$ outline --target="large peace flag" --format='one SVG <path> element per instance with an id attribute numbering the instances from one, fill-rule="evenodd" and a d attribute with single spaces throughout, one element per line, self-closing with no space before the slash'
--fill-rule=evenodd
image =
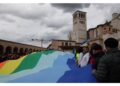
<path id="1" fill-rule="evenodd" d="M 77 67 L 74 60 L 74 54 L 67 52 L 56 51 L 50 50 L 46 50 L 48 51 L 36 52 L 32 53 L 19 58 L 20 59 L 14 60 L 10 60 L 0 63 L 0 82 L 7 82 L 14 83 L 12 82 L 18 83 L 16 82 L 25 83 L 51 83 L 56 83 L 56 82 L 60 83 L 67 82 L 71 83 L 78 82 L 78 83 L 85 82 L 96 82 L 96 80 L 92 74 L 91 73 L 91 65 L 88 65 L 82 68 Z"/>

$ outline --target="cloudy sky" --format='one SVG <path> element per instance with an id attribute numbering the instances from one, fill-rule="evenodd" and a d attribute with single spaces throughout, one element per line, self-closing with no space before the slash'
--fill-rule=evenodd
<path id="1" fill-rule="evenodd" d="M 24 3 L 26 4 L 0 4 L 0 39 L 8 40 L 32 45 L 41 46 L 40 41 L 42 39 L 46 40 L 57 39 L 67 39 L 69 31 L 73 30 L 72 29 L 72 14 L 77 10 L 79 10 L 87 12 L 87 29 L 92 28 L 98 25 L 103 23 L 107 20 L 111 20 L 113 11 L 114 12 L 120 12 L 120 4 L 77 4 L 69 4 L 66 3 L 62 4 L 63 3 L 55 4 L 56 3 L 52 4 L 45 3 L 47 4 L 40 3 L 28 4 Z M 45 48 L 49 43 L 47 41 L 44 44 Z M 33 41 L 32 39 L 40 39 L 38 40 L 35 40 Z"/>

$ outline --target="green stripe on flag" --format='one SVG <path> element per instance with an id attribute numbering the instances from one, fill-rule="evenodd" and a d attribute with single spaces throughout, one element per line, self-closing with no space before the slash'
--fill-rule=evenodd
<path id="1" fill-rule="evenodd" d="M 32 53 L 34 54 L 29 54 L 21 63 L 17 69 L 13 72 L 11 73 L 15 73 L 26 69 L 31 69 L 35 67 L 41 57 L 42 54 L 46 54 L 47 55 L 53 53 L 55 51 L 41 51 L 43 52 Z"/>
<path id="2" fill-rule="evenodd" d="M 50 54 L 54 52 L 53 50 L 47 50 L 49 51 L 44 51 L 45 56 L 46 55 Z"/>

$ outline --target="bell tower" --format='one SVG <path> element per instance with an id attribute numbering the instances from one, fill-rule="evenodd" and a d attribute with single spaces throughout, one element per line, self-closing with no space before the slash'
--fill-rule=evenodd
<path id="1" fill-rule="evenodd" d="M 77 12 L 73 13 L 73 30 L 71 34 L 73 36 L 71 36 L 73 41 L 75 41 L 79 43 L 83 41 L 87 38 L 87 32 L 86 19 L 86 12 L 79 11 L 75 11 Z"/>

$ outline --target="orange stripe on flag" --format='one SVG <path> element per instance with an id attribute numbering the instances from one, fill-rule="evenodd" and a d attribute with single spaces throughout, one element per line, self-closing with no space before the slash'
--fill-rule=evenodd
<path id="1" fill-rule="evenodd" d="M 5 61 L 3 62 L 0 63 L 0 68 L 2 68 L 7 61 Z"/>

